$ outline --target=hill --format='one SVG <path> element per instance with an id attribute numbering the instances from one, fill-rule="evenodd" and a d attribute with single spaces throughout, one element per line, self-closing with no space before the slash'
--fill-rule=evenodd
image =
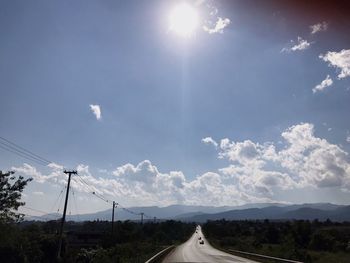
<path id="1" fill-rule="evenodd" d="M 185 221 L 204 222 L 208 220 L 216 220 L 220 219 L 235 220 L 239 220 L 250 219 L 254 220 L 261 219 L 312 219 L 326 220 L 327 218 L 338 221 L 350 220 L 350 210 L 349 206 L 345 206 L 326 203 L 302 204 L 294 204 L 290 205 L 275 203 L 259 203 L 255 204 L 248 204 L 240 206 L 222 206 L 218 207 L 210 206 L 197 206 L 175 205 L 164 207 L 153 206 L 141 207 L 130 207 L 126 209 L 118 207 L 115 211 L 115 220 L 140 220 L 140 213 L 144 213 L 144 220 L 151 220 L 155 217 L 158 219 L 173 219 Z M 76 221 L 111 220 L 112 209 L 92 213 L 75 215 L 67 215 L 67 220 Z M 59 217 L 61 215 L 55 214 L 50 214 L 39 217 L 26 217 L 27 220 L 39 220 L 46 221 L 51 218 Z"/>

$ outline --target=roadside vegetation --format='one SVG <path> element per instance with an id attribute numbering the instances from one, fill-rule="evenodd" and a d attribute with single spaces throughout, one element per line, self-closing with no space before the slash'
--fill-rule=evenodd
<path id="1" fill-rule="evenodd" d="M 260 254 L 288 259 L 299 260 L 305 262 L 330 263 L 335 262 L 339 263 L 344 262 L 349 262 L 350 256 L 350 222 L 338 223 L 332 222 L 328 220 L 324 222 L 314 221 L 305 221 L 301 220 L 295 221 L 271 221 L 267 220 L 261 221 L 232 221 L 220 220 L 218 221 L 209 221 L 202 226 L 203 232 L 210 242 L 216 247 L 226 250 L 231 249 Z M 259 259 L 255 258 L 262 262 L 270 262 Z"/>
<path id="2" fill-rule="evenodd" d="M 34 221 L 23 221 L 23 214 L 18 213 L 18 208 L 26 204 L 21 201 L 21 195 L 24 189 L 31 179 L 25 179 L 21 176 L 17 176 L 12 172 L 2 173 L 0 170 L 0 262 L 5 263 L 9 262 L 13 263 L 70 262 L 86 263 L 113 262 L 143 262 L 165 247 L 182 242 L 188 239 L 195 229 L 195 224 L 183 223 L 171 220 L 159 222 L 147 221 L 143 224 L 131 221 L 115 222 L 113 232 L 111 222 L 106 221 L 78 222 L 66 222 L 64 230 L 62 258 L 57 261 L 58 233 L 60 225 L 60 220 L 54 220 L 46 222 Z"/>
<path id="3" fill-rule="evenodd" d="M 170 220 L 156 223 L 147 222 L 141 225 L 140 223 L 128 221 L 122 222 L 121 221 L 115 222 L 114 229 L 114 234 L 111 233 L 111 222 L 105 221 L 98 221 L 78 223 L 72 222 L 67 222 L 65 228 L 65 234 L 63 244 L 63 262 L 79 262 L 83 263 L 92 262 L 144 262 L 159 251 L 170 245 L 181 243 L 188 239 L 195 229 L 195 224 L 187 224 Z M 61 222 L 55 221 L 41 222 L 3 223 L 0 224 L 0 262 L 55 262 L 57 253 L 58 237 L 57 231 Z"/>

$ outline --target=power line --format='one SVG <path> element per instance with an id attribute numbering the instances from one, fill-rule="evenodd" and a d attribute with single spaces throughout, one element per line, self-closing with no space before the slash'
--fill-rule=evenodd
<path id="1" fill-rule="evenodd" d="M 0 136 L 0 148 L 13 153 L 24 158 L 37 163 L 41 165 L 46 166 L 53 162 L 19 145 L 5 138 Z M 111 203 L 112 201 L 106 198 L 101 194 L 97 193 L 96 187 L 92 186 L 84 180 L 85 179 L 78 174 L 79 180 L 91 190 L 91 192 L 89 192 L 101 200 L 107 203 Z M 125 207 L 120 206 L 123 210 L 131 214 L 148 218 L 152 218 L 152 217 L 143 213 L 144 212 L 137 213 Z M 53 206 L 51 210 L 53 209 L 59 199 L 59 204 L 57 212 L 61 209 L 59 208 L 63 198 L 63 194 L 64 188 L 60 193 Z M 73 193 L 74 201 L 77 209 L 75 196 L 74 191 Z"/>
<path id="2" fill-rule="evenodd" d="M 29 158 L 33 160 L 34 158 L 35 162 L 40 162 L 40 164 L 48 165 L 48 164 L 52 163 L 52 162 L 41 156 L 13 142 L 5 138 L 0 136 L 0 142 L 2 145 L 8 147 L 5 149 L 3 146 L 2 148 L 15 154 L 19 155 L 25 158 Z"/>
<path id="3" fill-rule="evenodd" d="M 107 203 L 109 203 L 112 201 L 105 198 L 101 195 L 97 193 L 95 189 L 91 186 L 78 174 L 77 176 L 79 177 L 80 181 L 84 184 L 91 190 L 91 194 L 92 194 L 103 201 Z"/>
<path id="4" fill-rule="evenodd" d="M 96 192 L 92 192 L 92 194 L 96 196 L 98 198 L 102 200 L 107 203 L 109 203 L 109 200 L 104 198 L 103 197 L 98 195 Z"/>
<path id="5" fill-rule="evenodd" d="M 125 207 L 120 204 L 118 205 L 125 211 L 131 214 L 139 216 L 141 215 L 141 213 L 137 213 Z"/>
<path id="6" fill-rule="evenodd" d="M 91 193 L 95 191 L 95 189 L 88 184 L 79 174 L 77 176 L 79 177 L 79 181 L 81 184 L 85 184 L 91 191 Z M 72 180 L 76 182 L 77 183 L 78 183 L 73 177 Z"/>
<path id="7" fill-rule="evenodd" d="M 84 184 L 89 188 L 90 188 L 91 191 L 94 192 L 96 191 L 94 187 L 91 186 L 82 178 L 83 177 L 78 174 L 77 176 L 79 177 L 80 181 Z"/>
<path id="8" fill-rule="evenodd" d="M 55 219 L 60 218 L 60 216 L 52 214 L 51 214 L 48 212 L 33 208 L 27 206 L 23 206 L 20 208 L 22 208 L 36 212 L 44 214 L 46 216 L 54 217 L 57 218 Z"/>
<path id="9" fill-rule="evenodd" d="M 57 213 L 61 212 L 60 211 L 60 209 L 63 199 L 63 192 L 61 196 L 62 197 L 60 197 L 57 209 Z M 64 190 L 66 187 L 65 185 Z"/>
<path id="10" fill-rule="evenodd" d="M 52 221 L 53 219 L 52 218 L 48 218 L 43 216 L 39 216 L 31 215 L 32 214 L 20 213 L 28 217 L 34 218 L 43 219 L 47 221 Z M 57 220 L 56 218 L 55 220 Z"/>
<path id="11" fill-rule="evenodd" d="M 91 191 L 90 193 L 92 194 L 101 200 L 107 203 L 111 203 L 114 202 L 110 200 L 97 193 L 95 189 L 90 184 L 85 181 L 83 177 L 78 174 L 77 175 L 80 180 L 79 181 L 87 186 Z M 138 213 L 131 210 L 123 206 L 119 203 L 117 204 L 121 207 L 120 208 L 127 212 L 136 216 L 140 216 L 142 215 L 150 219 L 154 217 L 144 214 L 145 213 Z M 72 178 L 73 181 L 77 183 L 77 181 Z"/>
<path id="12" fill-rule="evenodd" d="M 11 149 L 11 147 L 7 145 L 2 143 L 1 141 L 0 143 L 0 148 L 1 148 L 7 151 L 17 155 L 31 161 L 43 166 L 46 166 L 47 164 L 43 162 L 39 161 L 33 157 L 31 157 L 27 155 L 20 153 L 22 152 L 17 150 Z"/>
<path id="13" fill-rule="evenodd" d="M 63 187 L 59 194 L 50 210 L 52 212 L 53 212 L 56 205 L 62 195 L 64 190 L 66 186 L 63 186 Z"/>
<path id="14" fill-rule="evenodd" d="M 68 202 L 67 207 L 68 213 L 67 214 L 71 216 L 72 210 L 72 202 Z M 69 195 L 68 199 L 72 199 L 71 198 L 72 193 L 70 192 L 69 191 Z M 72 191 L 72 188 L 71 189 Z"/>
<path id="15" fill-rule="evenodd" d="M 76 199 L 75 194 L 73 186 L 72 189 L 73 199 L 76 211 L 77 214 L 76 214 L 78 221 L 80 221 L 78 208 Z"/>
<path id="16" fill-rule="evenodd" d="M 0 136 L 0 140 L 1 138 L 4 142 L 5 141 L 10 144 L 21 149 L 26 152 L 27 152 L 32 155 L 36 156 L 37 158 L 41 159 L 46 162 L 48 163 L 52 163 L 52 161 L 50 161 L 45 158 L 41 157 L 41 156 L 36 154 L 29 150 L 25 149 L 25 148 L 18 145 L 12 142 L 11 141 Z"/>
<path id="17" fill-rule="evenodd" d="M 127 208 L 122 206 L 118 203 L 114 201 L 112 201 L 108 199 L 97 193 L 95 189 L 88 183 L 78 174 L 77 176 L 78 176 L 80 180 L 79 181 L 87 186 L 92 192 L 89 192 L 101 200 L 107 203 L 112 203 L 112 202 L 116 204 L 120 205 L 121 209 L 122 209 L 127 212 L 136 216 L 142 216 L 145 214 L 143 213 L 137 213 Z M 77 181 L 72 178 L 73 181 L 77 183 Z M 147 215 L 148 218 L 152 218 L 152 217 Z"/>

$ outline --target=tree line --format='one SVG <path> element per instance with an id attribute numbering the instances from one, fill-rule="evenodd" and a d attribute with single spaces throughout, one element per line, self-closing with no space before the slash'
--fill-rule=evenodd
<path id="1" fill-rule="evenodd" d="M 143 262 L 159 251 L 168 246 L 174 244 L 179 244 L 188 239 L 195 229 L 195 224 L 177 222 L 172 220 L 154 223 L 149 221 L 141 225 L 139 222 L 125 221 L 115 221 L 114 232 L 111 232 L 111 222 L 106 221 L 70 222 L 66 222 L 65 233 L 63 243 L 63 262 Z M 0 223 L 0 262 L 56 262 L 58 239 L 57 231 L 59 226 L 59 221 L 40 222 L 36 221 L 16 223 L 17 224 Z"/>
<path id="2" fill-rule="evenodd" d="M 306 220 L 286 221 L 272 221 L 268 220 L 258 221 L 232 221 L 221 220 L 217 221 L 209 221 L 202 226 L 202 228 L 206 236 L 212 244 L 220 248 L 227 249 L 232 249 L 249 252 L 284 258 L 298 260 L 305 262 L 350 262 L 350 222 L 339 223 L 328 220 L 323 222 L 317 220 L 311 221 Z"/>

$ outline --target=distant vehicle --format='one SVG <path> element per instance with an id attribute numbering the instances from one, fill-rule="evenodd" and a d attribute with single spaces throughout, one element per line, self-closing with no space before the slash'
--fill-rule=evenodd
<path id="1" fill-rule="evenodd" d="M 198 236 L 198 240 L 201 240 L 203 238 L 199 237 Z"/>
<path id="2" fill-rule="evenodd" d="M 202 245 L 204 244 L 204 241 L 202 240 L 198 243 Z"/>

